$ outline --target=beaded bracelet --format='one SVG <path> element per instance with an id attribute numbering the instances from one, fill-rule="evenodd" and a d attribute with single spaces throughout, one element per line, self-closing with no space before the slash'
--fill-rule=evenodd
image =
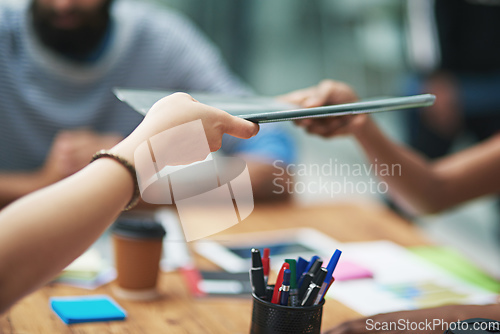
<path id="1" fill-rule="evenodd" d="M 126 168 L 132 177 L 134 184 L 134 191 L 133 195 L 131 199 L 123 211 L 127 211 L 131 209 L 137 205 L 140 199 L 140 193 L 136 173 L 134 166 L 125 159 L 109 151 L 105 150 L 101 150 L 96 153 L 92 158 L 91 163 L 96 160 L 103 157 L 112 159 L 116 161 Z"/>

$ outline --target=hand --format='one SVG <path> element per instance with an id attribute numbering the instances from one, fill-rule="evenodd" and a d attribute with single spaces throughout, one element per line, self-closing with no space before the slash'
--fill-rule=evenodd
<path id="1" fill-rule="evenodd" d="M 353 89 L 348 85 L 342 82 L 331 80 L 323 80 L 318 85 L 294 91 L 278 97 L 280 99 L 292 103 L 300 105 L 305 108 L 322 106 L 323 105 L 329 105 L 354 102 L 359 99 Z"/>
<path id="2" fill-rule="evenodd" d="M 351 87 L 344 83 L 331 80 L 324 80 L 315 86 L 295 91 L 279 97 L 284 101 L 300 105 L 303 107 L 316 107 L 324 105 L 328 105 L 354 102 L 358 100 L 357 95 Z M 367 115 L 355 115 L 353 116 L 331 117 L 304 119 L 295 121 L 295 124 L 305 128 L 307 132 L 319 135 L 325 137 L 329 137 L 353 133 L 359 130 L 366 122 Z"/>
<path id="3" fill-rule="evenodd" d="M 109 149 L 118 143 L 123 138 L 119 135 L 113 134 L 100 134 L 87 130 L 67 130 L 59 133 L 55 138 L 43 168 L 41 174 L 46 184 L 50 184 L 60 180 L 76 172 L 84 167 L 88 164 L 94 153 L 102 149 Z"/>
<path id="4" fill-rule="evenodd" d="M 353 320 L 345 322 L 338 326 L 324 332 L 326 334 L 358 334 L 378 333 L 391 334 L 413 332 L 429 334 L 442 334 L 447 328 L 444 322 L 448 324 L 472 318 L 488 318 L 493 319 L 497 318 L 500 311 L 500 304 L 493 304 L 491 305 L 451 305 L 439 307 L 409 311 L 405 311 L 382 314 L 360 319 Z M 435 321 L 440 321 L 429 327 L 415 330 L 411 330 L 411 326 L 425 325 L 426 321 L 431 324 Z M 393 330 L 384 329 L 381 325 L 390 323 L 406 326 L 405 328 L 399 327 L 393 327 Z"/>
<path id="5" fill-rule="evenodd" d="M 454 137 L 463 128 L 463 118 L 459 101 L 459 94 L 456 81 L 452 76 L 443 73 L 433 76 L 425 85 L 425 90 L 436 95 L 436 99 L 435 104 L 422 110 L 421 116 L 425 124 L 443 137 L 450 138 Z"/>
<path id="6" fill-rule="evenodd" d="M 206 105 L 202 104 L 195 100 L 190 95 L 183 93 L 176 93 L 163 98 L 154 104 L 141 124 L 134 130 L 132 134 L 114 148 L 115 152 L 133 163 L 135 149 L 141 144 L 157 134 L 182 124 L 197 120 L 201 120 L 204 128 L 205 135 L 207 139 L 210 151 L 215 152 L 221 147 L 222 137 L 224 133 L 240 138 L 246 139 L 250 138 L 258 133 L 259 125 L 231 115 L 219 109 Z M 182 145 L 184 143 L 165 143 L 166 146 L 171 146 L 178 144 Z M 191 152 L 183 152 L 186 154 Z"/>

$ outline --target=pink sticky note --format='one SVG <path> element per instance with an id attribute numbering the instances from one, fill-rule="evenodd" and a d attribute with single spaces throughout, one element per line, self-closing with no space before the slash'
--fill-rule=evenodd
<path id="1" fill-rule="evenodd" d="M 355 263 L 347 260 L 341 260 L 338 264 L 333 274 L 336 281 L 343 281 L 356 279 L 367 278 L 373 278 L 373 274 L 370 270 Z"/>

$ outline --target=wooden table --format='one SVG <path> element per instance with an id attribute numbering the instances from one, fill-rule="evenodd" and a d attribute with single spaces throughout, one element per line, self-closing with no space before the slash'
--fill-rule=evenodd
<path id="1" fill-rule="evenodd" d="M 222 298 L 211 298 L 196 299 L 191 297 L 183 280 L 179 273 L 161 273 L 159 281 L 159 288 L 162 295 L 162 299 L 152 302 L 133 302 L 115 298 L 128 311 L 128 318 L 125 322 L 94 323 L 66 326 L 51 310 L 48 303 L 49 297 L 69 295 L 102 294 L 113 295 L 111 288 L 112 283 L 90 292 L 81 289 L 56 285 L 48 285 L 22 300 L 7 313 L 0 317 L 0 333 L 10 334 L 39 333 L 169 333 L 203 333 L 249 333 L 251 314 L 251 299 Z M 347 204 L 338 204 L 329 206 L 311 207 L 298 207 L 290 205 L 259 207 L 243 222 L 223 232 L 229 234 L 297 227 L 311 227 L 323 232 L 342 242 L 389 239 L 403 246 L 414 246 L 426 244 L 425 240 L 418 230 L 409 223 L 383 207 Z M 324 308 L 322 329 L 326 329 L 342 322 L 360 316 L 356 312 L 333 300 L 328 299 Z M 203 267 L 207 265 L 207 260 L 198 259 L 199 265 Z"/>

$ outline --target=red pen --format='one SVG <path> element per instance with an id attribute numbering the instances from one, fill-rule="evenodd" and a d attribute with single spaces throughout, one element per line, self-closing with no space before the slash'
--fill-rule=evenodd
<path id="1" fill-rule="evenodd" d="M 264 279 L 267 285 L 270 269 L 270 249 L 268 248 L 264 248 L 262 260 L 264 275 Z"/>
<path id="2" fill-rule="evenodd" d="M 275 304 L 279 304 L 280 302 L 280 297 L 281 292 L 280 289 L 282 285 L 284 272 L 285 269 L 289 269 L 289 264 L 287 263 L 283 263 L 283 264 L 278 275 L 278 277 L 274 288 L 273 295 L 271 302 L 271 303 Z"/>
<path id="3" fill-rule="evenodd" d="M 323 294 L 321 296 L 319 293 L 314 303 L 314 305 L 316 305 L 320 303 L 324 298 L 330 287 L 333 283 L 334 283 L 335 279 L 332 275 L 332 278 L 326 288 Z"/>

